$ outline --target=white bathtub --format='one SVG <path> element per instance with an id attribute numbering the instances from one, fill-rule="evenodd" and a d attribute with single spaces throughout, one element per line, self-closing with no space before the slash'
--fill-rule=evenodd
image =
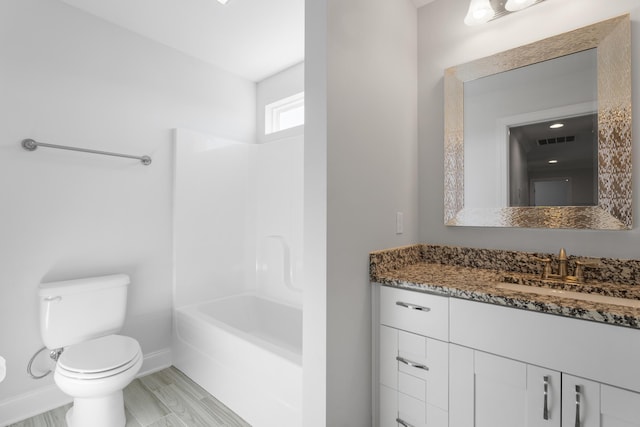
<path id="1" fill-rule="evenodd" d="M 297 427 L 301 425 L 302 387 L 302 310 L 251 294 L 243 294 L 175 309 L 174 365 L 255 427 L 284 426 Z"/>

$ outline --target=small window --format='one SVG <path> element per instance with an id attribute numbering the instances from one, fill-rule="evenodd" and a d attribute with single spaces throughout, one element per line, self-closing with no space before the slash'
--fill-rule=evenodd
<path id="1" fill-rule="evenodd" d="M 265 106 L 265 134 L 269 134 L 302 125 L 304 124 L 304 91 L 292 96 L 274 102 Z"/>

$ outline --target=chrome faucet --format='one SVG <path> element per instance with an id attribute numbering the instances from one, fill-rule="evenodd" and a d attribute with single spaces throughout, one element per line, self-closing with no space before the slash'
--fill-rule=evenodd
<path id="1" fill-rule="evenodd" d="M 535 260 L 545 263 L 543 269 L 541 276 L 542 280 L 553 279 L 570 282 L 577 282 L 584 283 L 584 268 L 596 268 L 600 267 L 600 263 L 586 260 L 576 260 L 575 262 L 576 266 L 574 275 L 568 275 L 568 260 L 565 249 L 561 247 L 558 257 L 558 274 L 552 274 L 551 263 L 551 258 L 540 258 L 534 257 Z"/>

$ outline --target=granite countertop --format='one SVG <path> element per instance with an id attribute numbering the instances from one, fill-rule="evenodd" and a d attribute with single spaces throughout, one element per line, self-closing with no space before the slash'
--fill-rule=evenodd
<path id="1" fill-rule="evenodd" d="M 586 283 L 565 283 L 540 279 L 538 274 L 529 272 L 527 268 L 522 268 L 524 271 L 510 271 L 499 268 L 482 268 L 447 264 L 452 260 L 430 256 L 425 251 L 425 245 L 414 245 L 406 247 L 374 252 L 370 257 L 370 269 L 371 281 L 388 286 L 493 304 L 603 323 L 640 329 L 640 308 L 632 308 L 618 305 L 599 303 L 549 295 L 542 295 L 499 288 L 500 283 L 516 281 L 533 286 L 549 287 L 640 300 L 640 285 L 629 283 L 588 279 Z M 465 252 L 465 264 L 488 266 Z M 497 254 L 490 253 L 488 259 Z M 610 278 L 616 279 L 615 275 Z"/>

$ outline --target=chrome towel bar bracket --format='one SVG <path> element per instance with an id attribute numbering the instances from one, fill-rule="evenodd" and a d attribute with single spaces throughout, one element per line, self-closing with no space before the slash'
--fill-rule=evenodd
<path id="1" fill-rule="evenodd" d="M 95 150 L 53 144 L 49 144 L 36 141 L 32 139 L 25 139 L 20 143 L 24 149 L 28 151 L 35 151 L 39 146 L 43 147 L 61 149 L 96 154 L 119 157 L 130 158 L 135 159 L 141 161 L 143 165 L 151 165 L 152 159 L 148 156 L 136 156 L 124 154 Z"/>

